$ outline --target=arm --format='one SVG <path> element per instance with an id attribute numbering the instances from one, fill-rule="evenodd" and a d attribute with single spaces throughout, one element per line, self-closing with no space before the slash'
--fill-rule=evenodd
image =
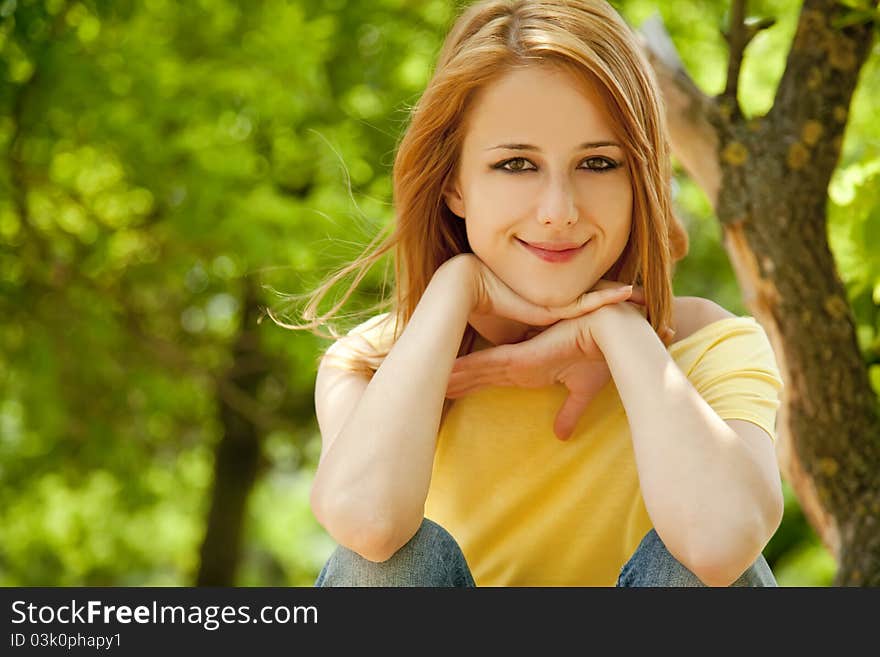
<path id="1" fill-rule="evenodd" d="M 325 447 L 312 488 L 311 498 L 313 513 L 332 537 L 372 561 L 385 561 L 413 536 L 421 524 L 431 476 L 435 446 L 448 379 L 474 303 L 472 275 L 465 262 L 454 258 L 438 269 L 424 293 L 409 323 L 382 364 L 368 383 L 361 382 L 360 399 L 336 435 L 322 435 Z"/>
<path id="2" fill-rule="evenodd" d="M 642 493 L 653 524 L 670 552 L 706 584 L 728 586 L 753 563 L 781 522 L 783 503 L 780 480 L 772 439 L 757 426 L 746 421 L 721 419 L 690 383 L 644 318 L 629 303 L 602 308 L 601 319 L 590 326 L 590 333 L 604 355 L 624 405 L 630 427 Z"/>

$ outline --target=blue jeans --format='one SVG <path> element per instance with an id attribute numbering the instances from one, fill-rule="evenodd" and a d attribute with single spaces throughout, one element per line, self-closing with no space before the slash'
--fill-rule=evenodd
<path id="1" fill-rule="evenodd" d="M 476 587 L 461 549 L 451 534 L 438 524 L 426 517 L 416 534 L 387 561 L 379 563 L 373 562 L 342 546 L 338 546 L 324 565 L 315 583 L 319 587 Z M 670 554 L 653 528 L 645 536 L 630 559 L 621 570 L 616 587 L 701 587 L 705 586 L 697 577 Z M 735 581 L 731 586 L 750 587 L 778 586 L 765 558 L 760 555 L 756 562 Z"/>

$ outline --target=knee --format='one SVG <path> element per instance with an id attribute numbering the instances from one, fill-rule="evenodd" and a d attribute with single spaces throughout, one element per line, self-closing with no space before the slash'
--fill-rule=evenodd
<path id="1" fill-rule="evenodd" d="M 702 587 L 706 585 L 670 553 L 654 529 L 651 529 L 641 541 L 635 552 L 622 569 L 617 582 L 617 586 L 630 587 Z"/>
<path id="2" fill-rule="evenodd" d="M 731 586 L 736 587 L 777 587 L 778 584 L 764 556 L 759 555 L 755 563 L 740 576 Z"/>
<path id="3" fill-rule="evenodd" d="M 423 518 L 420 528 L 413 536 L 396 554 L 403 550 L 408 550 L 419 553 L 439 553 L 443 554 L 453 552 L 460 551 L 457 541 L 443 526 L 428 518 Z"/>
<path id="4" fill-rule="evenodd" d="M 635 553 L 622 569 L 617 584 L 618 586 L 637 587 L 703 587 L 707 586 L 696 575 L 677 560 L 668 550 L 654 529 L 651 529 L 642 540 Z M 764 557 L 759 555 L 755 563 L 740 576 L 731 586 L 761 587 L 768 586 L 772 587 L 777 586 L 775 579 Z"/>
<path id="5" fill-rule="evenodd" d="M 463 554 L 456 541 L 447 530 L 432 520 L 424 518 L 420 527 L 413 537 L 387 560 L 379 562 L 371 561 L 343 546 L 338 546 L 328 560 L 317 579 L 315 586 L 464 586 L 473 585 Z"/>

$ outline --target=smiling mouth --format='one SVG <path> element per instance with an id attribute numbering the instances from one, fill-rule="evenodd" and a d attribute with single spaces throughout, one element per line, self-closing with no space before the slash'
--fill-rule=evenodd
<path id="1" fill-rule="evenodd" d="M 515 239 L 527 250 L 547 262 L 566 262 L 572 259 L 583 250 L 590 240 L 577 247 L 561 250 L 553 250 L 541 248 L 533 245 L 518 238 Z"/>
<path id="2" fill-rule="evenodd" d="M 588 242 L 585 242 L 579 245 L 571 246 L 566 246 L 566 248 L 548 248 L 548 244 L 543 246 L 537 243 L 530 243 L 520 239 L 521 238 L 515 238 L 520 242 L 532 248 L 539 249 L 543 251 L 554 253 L 563 253 L 565 252 L 576 251 L 583 247 Z"/>

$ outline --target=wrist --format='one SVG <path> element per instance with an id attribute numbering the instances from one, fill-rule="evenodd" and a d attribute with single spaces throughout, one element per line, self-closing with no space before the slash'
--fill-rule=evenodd
<path id="1" fill-rule="evenodd" d="M 443 263 L 436 271 L 433 278 L 442 279 L 442 284 L 457 298 L 461 299 L 469 315 L 477 306 L 476 282 L 476 269 L 477 259 L 473 254 L 463 253 L 454 256 Z"/>
<path id="2" fill-rule="evenodd" d="M 622 302 L 604 306 L 586 316 L 590 319 L 586 324 L 592 338 L 600 349 L 611 339 L 616 335 L 620 335 L 623 325 L 638 319 L 645 321 L 639 310 L 632 303 Z"/>

